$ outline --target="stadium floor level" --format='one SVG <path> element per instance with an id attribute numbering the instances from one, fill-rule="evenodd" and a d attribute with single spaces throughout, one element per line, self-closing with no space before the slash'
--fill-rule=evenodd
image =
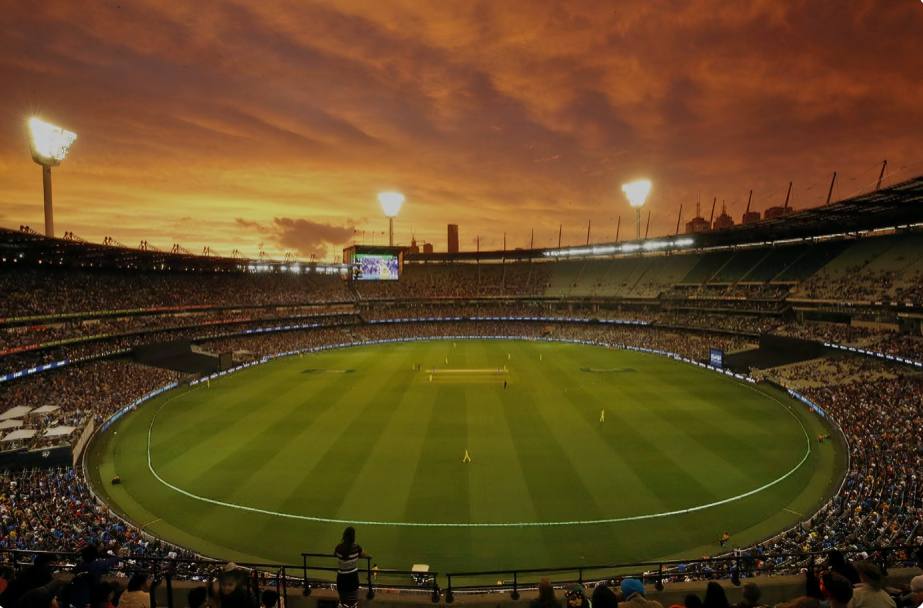
<path id="1" fill-rule="evenodd" d="M 119 512 L 152 534 L 207 555 L 226 559 L 299 564 L 301 551 L 330 551 L 347 522 L 358 526 L 360 540 L 382 568 L 408 569 L 413 563 L 426 563 L 439 572 L 588 565 L 699 556 L 721 552 L 717 539 L 727 530 L 733 539 L 727 548 L 751 544 L 808 518 L 837 489 L 845 468 L 845 449 L 825 422 L 783 393 L 660 356 L 590 346 L 527 341 L 466 340 L 363 346 L 283 358 L 195 387 L 176 390 L 145 404 L 96 437 L 85 458 L 92 486 Z M 124 482 L 116 486 L 107 483 L 117 473 Z M 830 433 L 835 439 L 819 443 L 816 437 Z M 473 462 L 461 462 L 467 449 Z"/>

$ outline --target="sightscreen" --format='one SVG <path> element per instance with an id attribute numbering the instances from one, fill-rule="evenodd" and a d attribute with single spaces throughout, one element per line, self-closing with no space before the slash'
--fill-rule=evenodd
<path id="1" fill-rule="evenodd" d="M 358 254 L 355 256 L 356 270 L 356 279 L 361 280 L 397 280 L 399 277 L 399 260 L 397 255 L 393 254 Z"/>

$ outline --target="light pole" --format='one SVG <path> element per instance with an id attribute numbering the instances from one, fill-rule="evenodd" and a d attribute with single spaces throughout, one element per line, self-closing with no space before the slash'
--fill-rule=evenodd
<path id="1" fill-rule="evenodd" d="M 635 209 L 636 219 L 636 239 L 640 241 L 640 216 L 641 210 L 651 189 L 651 181 L 646 179 L 638 180 L 622 185 L 622 190 L 629 202 L 631 207 Z"/>
<path id="2" fill-rule="evenodd" d="M 51 176 L 51 167 L 59 164 L 65 158 L 70 147 L 77 138 L 77 134 L 32 116 L 28 122 L 30 133 L 32 158 L 37 164 L 42 165 L 45 225 L 45 236 L 54 237 Z"/>
<path id="3" fill-rule="evenodd" d="M 395 192 L 382 192 L 378 194 L 378 201 L 384 213 L 389 219 L 389 246 L 393 247 L 394 243 L 393 238 L 393 220 L 398 214 L 402 206 L 405 201 L 405 197 L 402 193 L 394 191 Z"/>

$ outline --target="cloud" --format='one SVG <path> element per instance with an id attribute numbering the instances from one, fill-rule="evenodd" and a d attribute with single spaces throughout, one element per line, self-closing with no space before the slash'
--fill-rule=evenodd
<path id="1" fill-rule="evenodd" d="M 798 207 L 823 203 L 824 184 L 837 169 L 844 197 L 873 185 L 882 158 L 908 175 L 923 173 L 918 133 L 923 132 L 923 66 L 921 5 L 917 2 L 754 0 L 745 4 L 711 0 L 659 3 L 642 0 L 602 3 L 594 0 L 478 2 L 316 3 L 288 0 L 260 4 L 239 0 L 191 5 L 160 0 L 89 4 L 49 0 L 40 4 L 12 3 L 4 11 L 5 33 L 0 39 L 0 216 L 5 226 L 41 225 L 41 184 L 27 151 L 22 119 L 36 112 L 80 134 L 70 156 L 55 172 L 56 225 L 95 241 L 108 234 L 127 242 L 140 239 L 256 254 L 259 236 L 269 244 L 328 257 L 349 238 L 343 230 L 380 231 L 382 221 L 373 197 L 382 189 L 398 188 L 409 196 L 395 229 L 401 243 L 413 234 L 442 247 L 447 223 L 459 223 L 464 233 L 498 241 L 503 235 L 556 234 L 559 223 L 576 239 L 589 219 L 598 238 L 612 238 L 617 216 L 630 213 L 617 187 L 625 179 L 645 174 L 653 180 L 651 234 L 671 231 L 679 204 L 715 197 L 735 202 L 753 188 L 755 208 L 775 203 L 791 179 Z"/>
<path id="2" fill-rule="evenodd" d="M 309 220 L 284 217 L 275 217 L 270 224 L 265 225 L 254 221 L 241 218 L 235 218 L 235 222 L 239 227 L 255 231 L 267 238 L 283 250 L 293 250 L 306 257 L 322 259 L 331 250 L 335 250 L 345 244 L 353 237 L 355 230 L 354 225 L 339 226 L 316 222 Z"/>

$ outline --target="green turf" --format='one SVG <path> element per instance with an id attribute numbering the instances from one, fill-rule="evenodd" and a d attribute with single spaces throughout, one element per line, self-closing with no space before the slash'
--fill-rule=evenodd
<path id="1" fill-rule="evenodd" d="M 719 534 L 729 530 L 735 544 L 751 543 L 798 522 L 831 495 L 843 472 L 842 447 L 810 439 L 826 429 L 820 420 L 786 396 L 659 356 L 579 345 L 510 341 L 446 341 L 358 347 L 277 360 L 192 389 L 174 391 L 141 407 L 94 440 L 86 460 L 91 480 L 116 508 L 154 534 L 215 557 L 299 563 L 301 551 L 328 551 L 336 542 L 344 524 L 298 518 L 358 521 L 358 538 L 382 567 L 404 568 L 421 561 L 440 571 L 593 564 L 716 553 Z M 784 480 L 744 498 L 690 513 L 611 523 L 541 524 L 636 517 L 706 505 L 753 491 L 791 472 L 807 453 L 807 460 Z M 428 368 L 467 370 L 505 367 L 509 374 L 437 373 L 430 382 Z M 205 502 L 202 498 L 276 513 L 260 513 Z M 117 472 L 124 481 L 119 487 L 102 482 Z M 461 463 L 466 448 L 474 462 Z M 424 527 L 407 524 L 454 524 Z"/>

